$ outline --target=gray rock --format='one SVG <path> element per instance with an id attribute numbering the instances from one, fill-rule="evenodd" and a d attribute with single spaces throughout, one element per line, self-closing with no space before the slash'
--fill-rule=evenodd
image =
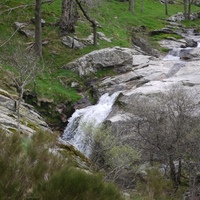
<path id="1" fill-rule="evenodd" d="M 185 20 L 184 14 L 181 12 L 178 13 L 169 17 L 168 20 L 169 21 L 176 22 L 180 22 L 184 20 Z M 199 13 L 191 13 L 190 18 L 190 20 L 195 20 L 199 18 Z"/>
<path id="2" fill-rule="evenodd" d="M 20 29 L 28 26 L 29 24 L 26 22 L 22 23 L 24 22 L 14 22 L 15 27 L 18 29 Z"/>
<path id="3" fill-rule="evenodd" d="M 41 23 L 43 27 L 46 23 L 47 22 L 43 19 L 41 19 Z M 32 17 L 31 22 L 35 24 L 35 18 L 33 18 Z"/>
<path id="4" fill-rule="evenodd" d="M 62 43 L 66 46 L 70 48 L 77 49 L 81 49 L 85 47 L 85 46 L 82 42 L 78 41 L 78 39 L 77 38 L 73 38 L 69 36 L 66 36 L 62 38 Z"/>
<path id="5" fill-rule="evenodd" d="M 27 37 L 29 37 L 34 38 L 35 36 L 35 30 L 33 30 L 30 28 L 29 27 L 29 23 L 25 22 L 20 23 L 22 22 L 15 22 L 14 24 L 16 28 L 17 28 L 19 32 Z"/>
<path id="6" fill-rule="evenodd" d="M 97 35 L 100 40 L 104 40 L 108 42 L 111 42 L 111 39 L 106 37 L 104 33 L 100 32 L 97 32 Z M 93 37 L 93 34 L 92 35 Z"/>
<path id="7" fill-rule="evenodd" d="M 184 60 L 190 60 L 188 59 L 193 60 L 199 60 L 200 58 L 200 48 L 195 48 L 193 49 L 185 49 L 180 51 L 180 58 Z"/>
<path id="8" fill-rule="evenodd" d="M 90 99 L 84 98 L 83 98 L 78 101 L 73 105 L 74 109 L 79 109 L 84 108 L 88 106 L 92 105 L 90 101 L 88 100 Z"/>
<path id="9" fill-rule="evenodd" d="M 198 43 L 192 39 L 187 39 L 186 37 L 185 41 L 186 39 L 186 47 L 197 47 L 198 45 Z"/>
<path id="10" fill-rule="evenodd" d="M 173 0 L 168 0 L 169 5 L 170 4 L 174 4 L 176 2 Z M 165 4 L 165 0 L 161 0 L 159 1 L 163 4 Z"/>
<path id="11" fill-rule="evenodd" d="M 101 69 L 109 67 L 122 66 L 132 65 L 133 61 L 133 55 L 135 55 L 139 54 L 136 50 L 132 49 L 116 47 L 112 48 L 108 48 L 94 51 L 74 61 L 63 66 L 63 68 L 71 69 L 72 70 L 76 72 L 81 76 L 87 75 L 96 72 Z"/>
<path id="12" fill-rule="evenodd" d="M 184 20 L 185 20 L 184 14 L 181 12 L 178 13 L 169 17 L 168 20 L 174 22 L 180 22 Z"/>
<path id="13" fill-rule="evenodd" d="M 133 44 L 139 47 L 140 47 L 141 50 L 147 54 L 150 55 L 157 57 L 161 56 L 160 55 L 160 53 L 157 49 L 153 49 L 152 47 L 147 40 L 142 37 L 138 36 L 138 34 L 134 34 L 132 37 L 132 40 Z"/>
<path id="14" fill-rule="evenodd" d="M 16 132 L 17 130 L 18 123 L 17 121 L 17 117 L 16 106 L 17 100 L 15 100 L 11 94 L 2 89 L 0 89 L 0 126 L 6 129 L 11 132 L 15 130 Z M 24 133 L 29 135 L 34 133 L 35 131 L 39 129 L 47 130 L 51 131 L 47 124 L 41 116 L 36 112 L 32 106 L 27 104 L 23 102 L 21 102 L 20 111 L 20 121 L 23 123 L 20 123 L 20 131 Z"/>
<path id="15" fill-rule="evenodd" d="M 34 38 L 35 38 L 35 31 L 33 30 L 24 29 L 20 29 L 19 32 L 27 37 Z"/>
<path id="16" fill-rule="evenodd" d="M 168 48 L 170 50 L 174 49 L 181 46 L 181 45 L 185 45 L 186 41 L 185 43 L 185 39 L 184 41 L 183 39 L 179 40 L 166 39 L 164 40 L 159 41 L 159 44 L 164 48 Z"/>

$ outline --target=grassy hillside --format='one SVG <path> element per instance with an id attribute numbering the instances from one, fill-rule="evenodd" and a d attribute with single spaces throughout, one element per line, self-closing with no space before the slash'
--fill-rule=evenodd
<path id="1" fill-rule="evenodd" d="M 53 102 L 55 106 L 59 103 L 64 102 L 70 106 L 72 103 L 77 101 L 81 96 L 79 93 L 80 88 L 87 92 L 87 88 L 85 88 L 84 81 L 71 71 L 62 69 L 62 65 L 67 63 L 85 54 L 97 49 L 114 46 L 131 47 L 131 31 L 132 27 L 138 27 L 142 25 L 147 27 L 148 31 L 161 28 L 165 26 L 165 21 L 162 19 L 166 18 L 164 5 L 160 4 L 158 0 L 145 0 L 144 7 L 144 12 L 141 12 L 141 2 L 137 1 L 134 15 L 128 11 L 128 2 L 120 2 L 117 0 L 103 0 L 99 6 L 89 11 L 90 17 L 98 21 L 102 28 L 99 28 L 98 31 L 103 32 L 107 37 L 112 39 L 111 43 L 101 40 L 97 47 L 90 46 L 80 50 L 74 50 L 63 46 L 59 37 L 59 26 L 55 26 L 59 21 L 61 13 L 61 0 L 56 0 L 50 4 L 43 4 L 42 9 L 42 18 L 47 22 L 43 29 L 42 39 L 50 41 L 48 45 L 43 46 L 43 61 L 39 68 L 45 68 L 37 77 L 36 81 L 37 89 L 37 98 L 35 102 L 39 99 L 46 99 L 47 102 Z M 16 29 L 14 26 L 14 22 L 29 22 L 34 16 L 34 6 L 30 6 L 36 1 L 30 0 L 12 0 L 8 1 L 4 0 L 0 5 L 0 53 L 2 57 L 7 55 L 21 43 L 22 43 L 27 47 L 35 40 L 32 38 L 28 38 L 17 32 L 13 36 L 13 34 Z M 77 23 L 75 36 L 82 38 L 86 37 L 93 31 L 84 16 L 79 10 L 80 19 Z M 183 5 L 179 4 L 169 5 L 169 16 L 183 10 Z M 80 86 L 78 91 L 70 86 L 73 81 L 79 82 Z M 5 65 L 1 64 L 0 69 L 2 74 L 6 75 Z M 8 85 L 2 84 L 9 81 L 4 76 L 1 87 L 8 87 Z M 192 22 L 192 26 L 197 26 L 200 24 L 200 20 Z M 200 7 L 192 7 L 192 11 L 198 11 Z M 53 115 L 49 118 L 57 118 L 51 113 L 47 113 Z M 29 90 L 32 90 L 33 86 L 29 85 Z M 24 7 L 18 7 L 22 5 L 31 5 Z M 11 10 L 14 6 L 19 8 Z M 35 29 L 32 24 L 32 29 Z M 189 26 L 191 24 L 187 22 Z"/>

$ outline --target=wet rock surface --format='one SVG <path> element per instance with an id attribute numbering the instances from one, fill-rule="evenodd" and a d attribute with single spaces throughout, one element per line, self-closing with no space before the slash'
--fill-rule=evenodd
<path id="1" fill-rule="evenodd" d="M 167 89 L 174 85 L 178 87 L 183 87 L 186 92 L 197 91 L 197 95 L 196 102 L 200 101 L 200 45 L 199 47 L 200 37 L 192 30 L 188 29 L 181 32 L 183 39 L 174 39 L 164 40 L 160 42 L 161 46 L 170 50 L 168 54 L 163 57 L 158 57 L 146 55 L 136 49 L 114 48 L 103 49 L 99 51 L 95 51 L 69 64 L 64 67 L 72 69 L 77 72 L 81 77 L 97 71 L 100 69 L 112 66 L 114 70 L 118 66 L 120 66 L 122 70 L 117 74 L 92 81 L 88 83 L 92 88 L 95 98 L 101 98 L 99 97 L 107 92 L 111 94 L 121 90 L 121 94 L 118 98 L 117 103 L 124 106 L 122 110 L 118 106 L 114 106 L 112 111 L 107 120 L 112 123 L 117 124 L 127 120 L 130 116 L 129 113 L 124 113 L 124 108 L 129 106 L 131 100 L 136 94 L 140 94 L 142 96 L 153 96 L 166 91 Z M 185 48 L 180 48 L 182 44 Z"/>

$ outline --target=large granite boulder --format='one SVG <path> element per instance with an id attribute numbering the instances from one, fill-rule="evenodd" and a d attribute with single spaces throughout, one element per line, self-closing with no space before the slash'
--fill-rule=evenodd
<path id="1" fill-rule="evenodd" d="M 110 67 L 124 67 L 122 66 L 127 67 L 131 65 L 132 67 L 133 59 L 133 55 L 137 55 L 140 53 L 139 52 L 133 49 L 125 48 L 116 47 L 112 48 L 107 48 L 99 50 L 94 51 L 74 61 L 63 66 L 63 68 L 69 69 L 77 73 L 81 76 L 88 75 L 92 73 L 94 73 L 101 69 L 104 69 Z"/>
<path id="2" fill-rule="evenodd" d="M 6 91 L 2 89 L 0 89 L 0 126 L 10 132 L 17 132 L 18 124 L 18 120 L 16 108 L 17 101 L 17 97 L 10 94 Z M 49 130 L 50 132 L 50 129 L 47 124 L 44 120 L 35 110 L 32 106 L 23 102 L 22 101 L 20 108 L 20 132 L 21 132 L 27 135 L 31 135 L 32 134 L 36 131 L 40 129 L 45 130 Z"/>
<path id="3" fill-rule="evenodd" d="M 116 106 L 114 106 L 112 111 L 110 115 L 107 120 L 114 126 L 118 126 L 121 123 L 130 119 L 130 113 L 125 113 L 124 110 L 129 107 L 132 101 L 137 94 L 142 98 L 149 98 L 151 99 L 161 93 L 165 93 L 170 87 L 174 86 L 183 88 L 186 92 L 191 93 L 195 93 L 195 97 L 194 101 L 198 104 L 200 101 L 200 61 L 197 59 L 191 59 L 191 62 L 183 61 L 169 61 L 165 60 L 161 61 L 154 61 L 150 62 L 148 67 L 135 70 L 134 73 L 141 77 L 141 78 L 137 80 L 138 84 L 136 82 L 130 86 L 125 90 L 123 90 L 119 98 Z M 143 84 L 138 83 L 142 80 L 149 80 Z M 121 110 L 118 105 L 123 105 Z M 200 111 L 197 110 L 199 116 Z M 199 49 L 195 51 L 199 51 Z"/>

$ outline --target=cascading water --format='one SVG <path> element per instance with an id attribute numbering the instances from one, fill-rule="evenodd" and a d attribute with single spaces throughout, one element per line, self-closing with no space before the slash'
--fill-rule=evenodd
<path id="1" fill-rule="evenodd" d="M 169 53 L 162 59 L 167 61 L 172 60 L 177 61 L 181 61 L 180 59 L 181 55 L 186 54 L 193 48 L 189 47 L 186 47 L 188 48 L 176 48 L 170 51 L 169 52 Z"/>
<path id="2" fill-rule="evenodd" d="M 85 128 L 88 124 L 90 127 L 91 123 L 93 127 L 97 127 L 99 125 L 106 119 L 109 114 L 114 103 L 120 92 L 117 92 L 109 96 L 108 92 L 100 97 L 98 104 L 81 109 L 77 109 L 70 119 L 67 121 L 69 122 L 61 138 L 61 140 L 63 140 L 71 144 L 77 149 L 82 152 L 85 156 L 89 157 L 91 154 L 91 146 L 90 141 L 91 143 L 92 139 L 88 138 Z"/>
<path id="3" fill-rule="evenodd" d="M 187 35 L 188 34 L 190 39 L 192 39 L 197 42 L 197 47 L 193 47 L 181 48 L 175 48 L 169 51 L 169 52 L 163 59 L 163 60 L 170 61 L 170 60 L 173 61 L 177 61 L 181 62 L 180 58 L 183 53 L 187 54 L 191 49 L 195 48 L 199 48 L 200 46 L 200 35 L 196 35 L 194 34 L 194 30 L 192 29 L 188 29 L 187 33 L 186 33 L 185 38 L 187 38 Z M 183 35 L 184 37 L 184 34 Z"/>

